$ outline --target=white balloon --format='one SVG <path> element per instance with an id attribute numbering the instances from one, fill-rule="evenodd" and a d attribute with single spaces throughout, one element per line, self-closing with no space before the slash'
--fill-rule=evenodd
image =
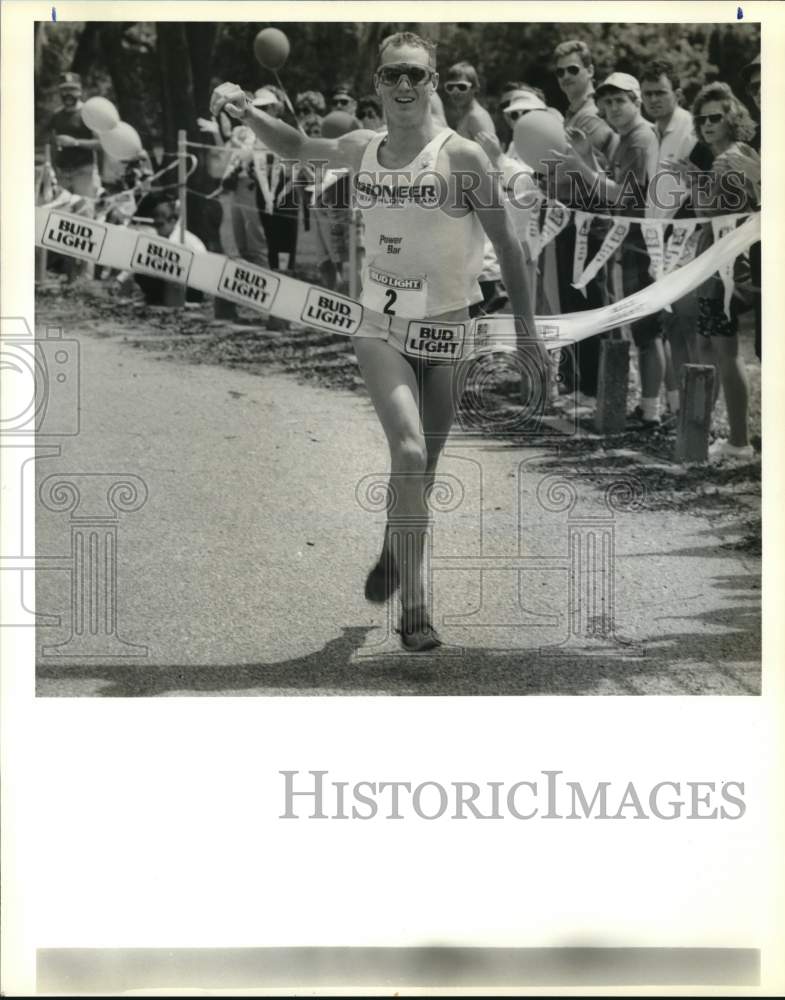
<path id="1" fill-rule="evenodd" d="M 81 110 L 82 120 L 87 127 L 100 134 L 116 127 L 120 121 L 119 113 L 113 104 L 108 99 L 97 96 L 89 99 L 85 102 Z"/>
<path id="2" fill-rule="evenodd" d="M 537 172 L 547 173 L 547 161 L 553 159 L 549 150 L 565 150 L 567 143 L 563 123 L 547 110 L 536 109 L 523 114 L 515 124 L 513 132 L 514 146 L 521 160 Z"/>
<path id="3" fill-rule="evenodd" d="M 121 160 L 130 159 L 138 155 L 142 150 L 141 140 L 136 130 L 130 125 L 121 121 L 112 130 L 99 134 L 100 142 L 104 150 L 116 159 Z"/>

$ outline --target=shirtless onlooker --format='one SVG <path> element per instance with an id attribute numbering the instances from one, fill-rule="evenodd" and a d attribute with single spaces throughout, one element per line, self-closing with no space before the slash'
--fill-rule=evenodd
<path id="1" fill-rule="evenodd" d="M 495 126 L 490 115 L 477 99 L 479 88 L 479 78 L 476 70 L 470 63 L 463 61 L 455 64 L 447 71 L 444 89 L 448 99 L 446 109 L 447 123 L 461 136 L 473 141 L 480 132 L 495 134 Z"/>

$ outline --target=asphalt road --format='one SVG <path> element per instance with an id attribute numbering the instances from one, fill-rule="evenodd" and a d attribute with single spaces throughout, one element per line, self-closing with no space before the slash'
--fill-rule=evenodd
<path id="1" fill-rule="evenodd" d="M 434 619 L 447 646 L 419 657 L 400 652 L 394 632 L 395 609 L 366 604 L 362 584 L 381 539 L 384 515 L 364 496 L 386 474 L 386 445 L 367 397 L 298 384 L 293 378 L 162 360 L 111 337 L 102 339 L 81 337 L 81 431 L 60 441 L 62 454 L 37 461 L 38 484 L 56 474 L 76 481 L 83 497 L 77 510 L 37 508 L 36 553 L 54 567 L 37 571 L 37 610 L 61 620 L 38 630 L 38 694 L 48 696 L 335 695 L 619 695 L 756 694 L 760 688 L 760 562 L 719 546 L 723 539 L 705 518 L 682 512 L 608 508 L 603 489 L 544 453 L 456 433 L 445 451 L 441 508 L 434 517 Z M 138 476 L 148 491 L 141 508 L 117 513 L 105 502 L 107 483 Z M 116 543 L 116 636 L 107 615 L 102 588 Z M 100 576 L 71 572 L 69 557 L 84 541 L 85 565 L 93 558 Z M 575 491 L 572 506 L 544 478 L 559 473 Z M 82 643 L 68 643 L 74 610 L 85 615 Z M 84 593 L 72 594 L 71 581 L 85 579 Z"/>

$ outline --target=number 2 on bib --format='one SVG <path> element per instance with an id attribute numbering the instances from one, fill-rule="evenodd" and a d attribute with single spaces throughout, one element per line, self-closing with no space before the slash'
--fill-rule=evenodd
<path id="1" fill-rule="evenodd" d="M 389 316 L 420 319 L 427 315 L 427 279 L 425 275 L 409 275 L 390 272 L 382 269 L 372 261 L 364 274 L 362 304 L 373 311 Z"/>

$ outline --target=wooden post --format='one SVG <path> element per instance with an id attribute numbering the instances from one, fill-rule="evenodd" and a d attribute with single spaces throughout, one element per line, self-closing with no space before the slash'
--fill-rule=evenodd
<path id="1" fill-rule="evenodd" d="M 353 207 L 349 209 L 349 259 L 348 263 L 349 271 L 349 296 L 354 299 L 358 298 L 359 291 L 358 287 L 357 264 L 357 250 L 358 238 L 357 227 L 358 223 L 357 216 L 357 210 Z"/>
<path id="2" fill-rule="evenodd" d="M 710 365 L 685 364 L 683 368 L 681 380 L 682 403 L 679 414 L 679 420 L 675 445 L 675 459 L 682 462 L 706 462 L 708 458 L 709 435 L 714 396 L 713 396 L 715 373 L 714 367 Z"/>
<path id="3" fill-rule="evenodd" d="M 627 414 L 627 390 L 628 386 L 630 341 L 621 339 L 602 339 L 600 346 L 597 401 L 594 421 L 596 432 L 603 434 L 621 433 L 625 430 Z"/>
<path id="4" fill-rule="evenodd" d="M 179 242 L 185 247 L 185 236 L 187 229 L 187 131 L 181 128 L 177 134 L 178 178 L 179 220 Z M 186 286 L 168 282 L 164 292 L 164 304 L 173 307 L 184 307 L 186 299 Z"/>
<path id="5" fill-rule="evenodd" d="M 47 250 L 43 247 L 36 248 L 35 261 L 35 281 L 40 282 L 45 281 L 47 276 Z M 49 171 L 51 170 L 51 145 L 46 143 L 44 153 L 44 171 L 42 179 L 42 190 L 48 182 Z M 39 203 L 38 199 L 42 192 L 36 190 L 36 203 Z"/>
<path id="6" fill-rule="evenodd" d="M 178 166 L 178 194 L 180 205 L 180 241 L 184 246 L 187 227 L 187 151 L 186 147 L 187 141 L 187 131 L 181 128 L 178 132 L 177 144 Z"/>

